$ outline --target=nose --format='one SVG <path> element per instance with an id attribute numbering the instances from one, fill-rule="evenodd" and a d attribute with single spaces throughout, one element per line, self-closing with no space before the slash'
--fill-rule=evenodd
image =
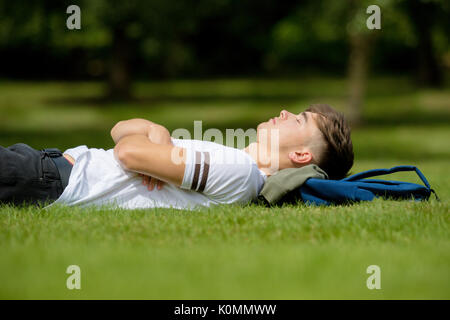
<path id="1" fill-rule="evenodd" d="M 283 120 L 289 119 L 288 118 L 290 114 L 291 113 L 285 110 L 282 110 L 280 113 L 280 118 Z"/>

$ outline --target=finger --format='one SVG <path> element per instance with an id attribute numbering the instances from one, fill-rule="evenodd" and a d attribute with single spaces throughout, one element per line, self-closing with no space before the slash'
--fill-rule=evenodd
<path id="1" fill-rule="evenodd" d="M 149 181 L 149 177 L 144 175 L 143 176 L 143 183 L 146 187 L 148 185 Z"/>
<path id="2" fill-rule="evenodd" d="M 161 190 L 164 184 L 164 182 L 160 180 L 158 180 L 157 185 L 157 189 L 160 190 Z"/>

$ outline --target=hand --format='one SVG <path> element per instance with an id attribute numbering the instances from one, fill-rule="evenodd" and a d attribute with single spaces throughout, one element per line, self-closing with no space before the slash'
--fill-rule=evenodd
<path id="1" fill-rule="evenodd" d="M 153 177 L 142 174 L 139 174 L 140 177 L 142 177 L 143 181 L 142 183 L 146 186 L 149 191 L 152 191 L 156 184 L 157 190 L 161 190 L 165 182 L 157 179 Z"/>

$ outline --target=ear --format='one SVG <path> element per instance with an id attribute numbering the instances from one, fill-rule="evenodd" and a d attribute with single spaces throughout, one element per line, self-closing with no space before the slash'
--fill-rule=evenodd
<path id="1" fill-rule="evenodd" d="M 312 159 L 312 155 L 310 151 L 306 150 L 301 150 L 303 151 L 293 151 L 288 154 L 289 159 L 293 162 L 294 166 L 304 166 L 311 163 Z"/>

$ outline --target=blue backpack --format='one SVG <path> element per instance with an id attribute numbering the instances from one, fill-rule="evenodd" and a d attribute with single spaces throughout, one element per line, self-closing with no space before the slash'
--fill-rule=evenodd
<path id="1" fill-rule="evenodd" d="M 413 199 L 418 201 L 430 199 L 429 198 L 432 191 L 439 200 L 435 192 L 430 186 L 427 180 L 418 168 L 414 166 L 397 166 L 390 169 L 378 169 L 370 170 L 356 174 L 340 180 L 329 180 L 310 178 L 297 190 L 303 202 L 310 204 L 323 205 L 340 204 L 349 202 L 370 201 L 377 197 L 381 197 L 385 199 L 409 200 Z M 394 173 L 402 171 L 415 171 L 425 185 L 406 182 L 371 179 L 366 179 L 372 177 Z"/>

